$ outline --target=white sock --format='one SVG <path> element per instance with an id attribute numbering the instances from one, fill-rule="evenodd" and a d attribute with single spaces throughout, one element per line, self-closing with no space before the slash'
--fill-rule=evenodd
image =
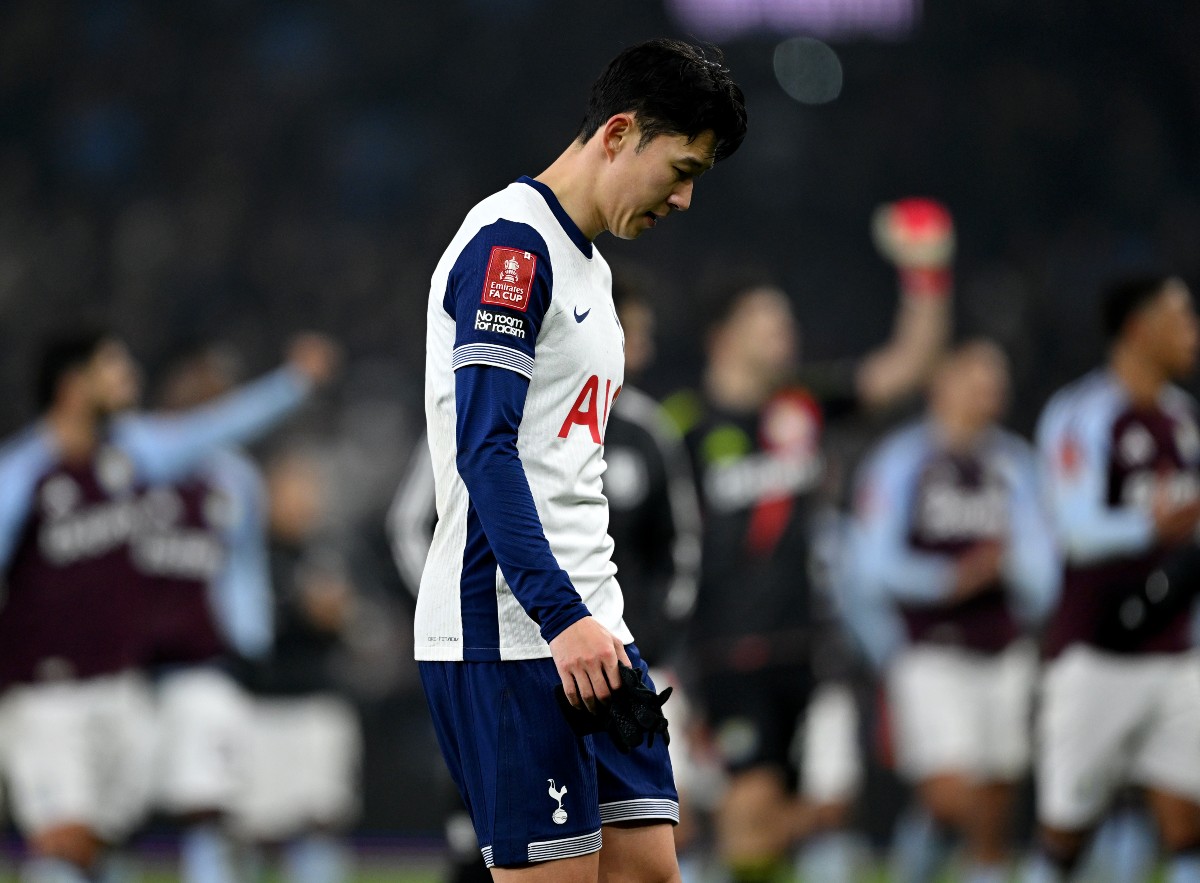
<path id="1" fill-rule="evenodd" d="M 90 877 L 78 866 L 65 860 L 49 857 L 37 857 L 25 861 L 22 865 L 20 879 L 22 883 L 90 883 Z"/>
<path id="2" fill-rule="evenodd" d="M 1200 854 L 1193 851 L 1174 855 L 1169 859 L 1166 880 L 1170 883 L 1200 883 Z"/>
<path id="3" fill-rule="evenodd" d="M 181 879 L 186 883 L 237 883 L 233 842 L 221 824 L 215 821 L 187 827 L 182 836 L 180 846 Z"/>
<path id="4" fill-rule="evenodd" d="M 891 860 L 891 878 L 897 883 L 931 883 L 936 879 L 950 852 L 950 839 L 947 832 L 933 820 L 932 816 L 922 808 L 914 806 L 900 816 L 893 837 Z"/>
<path id="5" fill-rule="evenodd" d="M 797 865 L 798 874 L 801 879 L 815 883 L 854 883 L 857 879 L 864 847 L 860 837 L 848 831 L 835 830 L 817 834 L 801 845 Z"/>
<path id="6" fill-rule="evenodd" d="M 286 878 L 290 883 L 343 883 L 350 878 L 352 862 L 349 851 L 341 839 L 332 835 L 315 833 L 306 835 L 292 842 L 285 848 L 284 859 Z"/>

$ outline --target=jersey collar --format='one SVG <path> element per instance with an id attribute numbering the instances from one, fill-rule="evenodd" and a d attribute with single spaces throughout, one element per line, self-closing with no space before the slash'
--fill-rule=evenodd
<path id="1" fill-rule="evenodd" d="M 542 196 L 566 233 L 577 247 L 588 259 L 592 259 L 593 249 L 592 242 L 587 239 L 563 208 L 553 191 L 547 185 L 528 176 L 523 176 L 518 179 L 518 183 L 523 183 L 537 190 Z"/>

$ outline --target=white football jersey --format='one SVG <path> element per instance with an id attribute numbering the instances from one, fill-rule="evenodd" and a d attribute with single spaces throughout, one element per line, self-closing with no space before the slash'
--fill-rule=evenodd
<path id="1" fill-rule="evenodd" d="M 420 587 L 415 618 L 415 655 L 418 660 L 494 661 L 546 657 L 551 654 L 536 616 L 546 598 L 536 595 L 543 581 L 573 588 L 592 615 L 626 644 L 633 640 L 623 620 L 623 602 L 611 557 L 607 502 L 602 492 L 603 442 L 610 410 L 623 382 L 624 339 L 612 300 L 610 268 L 543 184 L 524 178 L 474 206 L 439 262 L 432 278 L 428 310 L 425 408 L 435 476 L 438 521 Z M 479 375 L 476 365 L 513 372 L 529 380 L 517 430 L 516 447 L 529 492 L 507 472 L 488 476 L 473 500 L 458 468 L 459 442 L 488 447 L 471 435 L 479 416 L 504 405 L 486 400 L 459 403 L 463 383 Z M 503 572 L 496 552 L 515 549 L 546 565 Z"/>

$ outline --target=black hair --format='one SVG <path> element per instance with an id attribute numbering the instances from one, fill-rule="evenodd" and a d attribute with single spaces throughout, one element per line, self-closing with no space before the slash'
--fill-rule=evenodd
<path id="1" fill-rule="evenodd" d="M 659 38 L 627 48 L 614 58 L 592 87 L 587 111 L 577 134 L 577 140 L 585 143 L 613 116 L 620 113 L 635 113 L 642 134 L 639 150 L 656 136 L 664 134 L 682 135 L 693 140 L 709 129 L 715 134 L 715 162 L 727 158 L 738 149 L 746 133 L 747 119 L 743 92 L 732 79 L 723 64 L 723 56 L 717 47 L 700 47 L 678 40 Z"/>
<path id="2" fill-rule="evenodd" d="M 1149 304 L 1159 296 L 1172 277 L 1162 273 L 1143 273 L 1123 277 L 1112 283 L 1103 293 L 1101 312 L 1102 327 L 1106 340 L 1112 342 L 1121 335 L 1131 317 Z"/>
<path id="3" fill-rule="evenodd" d="M 84 366 L 93 358 L 104 343 L 113 339 L 111 333 L 106 329 L 90 327 L 73 329 L 61 333 L 49 339 L 42 348 L 38 364 L 36 384 L 36 405 L 40 412 L 52 406 L 61 382 L 67 374 Z"/>

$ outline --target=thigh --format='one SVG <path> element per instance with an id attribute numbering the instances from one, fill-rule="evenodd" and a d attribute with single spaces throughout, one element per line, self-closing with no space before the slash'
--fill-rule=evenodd
<path id="1" fill-rule="evenodd" d="M 600 870 L 599 879 L 611 883 L 666 883 L 679 880 L 679 870 L 676 856 L 672 826 L 664 823 L 651 823 L 639 825 L 604 825 L 604 845 L 600 853 Z"/>
<path id="2" fill-rule="evenodd" d="M 862 762 L 858 735 L 859 717 L 855 696 L 848 685 L 841 683 L 827 683 L 818 688 L 807 710 L 800 745 L 800 761 L 802 792 L 806 798 L 819 804 L 843 803 L 853 799 L 862 777 Z"/>
<path id="3" fill-rule="evenodd" d="M 976 717 L 978 699 L 973 690 L 972 671 L 965 654 L 953 649 L 918 645 L 907 650 L 898 657 L 889 674 L 888 684 L 898 762 L 901 772 L 910 779 L 917 781 L 949 774 L 970 776 L 978 764 L 979 744 L 984 735 L 978 732 Z"/>
<path id="4" fill-rule="evenodd" d="M 14 818 L 19 829 L 26 837 L 62 825 L 82 825 L 95 830 L 100 801 L 87 736 L 88 705 L 78 683 L 44 686 L 20 686 L 10 690 L 7 702 L 10 745 L 5 761 Z"/>
<path id="5" fill-rule="evenodd" d="M 679 799 L 674 780 L 672 764 L 666 741 L 656 737 L 652 744 L 645 743 L 627 753 L 622 753 L 604 732 L 591 737 L 595 759 L 600 817 L 603 824 L 658 821 L 676 824 L 679 820 Z M 635 645 L 630 644 L 625 647 L 631 662 L 642 674 L 644 683 L 658 691 Z"/>
<path id="6" fill-rule="evenodd" d="M 1150 664 L 1147 679 L 1153 678 L 1156 695 L 1153 712 L 1145 728 L 1145 735 L 1133 761 L 1132 779 L 1140 784 L 1185 798 L 1193 803 L 1200 803 L 1200 661 L 1190 654 L 1162 658 Z"/>
<path id="7" fill-rule="evenodd" d="M 161 741 L 157 788 L 159 801 L 168 812 L 179 814 L 211 810 L 230 810 L 245 781 L 250 721 L 249 700 L 227 674 L 211 669 L 196 669 L 166 676 L 158 686 L 158 701 Z"/>
<path id="8" fill-rule="evenodd" d="M 995 657 L 985 661 L 984 683 L 980 691 L 981 749 L 981 766 L 977 773 L 979 779 L 992 782 L 1013 782 L 1024 776 L 1028 771 L 1031 755 L 1032 702 L 1037 670 L 1036 652 L 1032 645 L 1022 641 Z"/>
<path id="9" fill-rule="evenodd" d="M 553 687 L 560 682 L 552 659 L 499 662 L 420 662 L 419 667 L 438 740 L 452 776 L 471 815 L 484 859 L 489 866 L 508 866 L 582 856 L 599 851 L 601 840 L 597 771 L 591 737 L 579 737 L 568 727 L 554 698 Z"/>
<path id="10" fill-rule="evenodd" d="M 1075 646 L 1048 665 L 1042 681 L 1042 697 L 1037 724 L 1038 750 L 1036 769 L 1039 820 L 1044 826 L 1061 831 L 1080 831 L 1089 829 L 1097 822 L 1119 786 L 1127 780 L 1131 759 L 1130 746 L 1146 721 L 1153 688 L 1128 661 L 1082 646 Z"/>

